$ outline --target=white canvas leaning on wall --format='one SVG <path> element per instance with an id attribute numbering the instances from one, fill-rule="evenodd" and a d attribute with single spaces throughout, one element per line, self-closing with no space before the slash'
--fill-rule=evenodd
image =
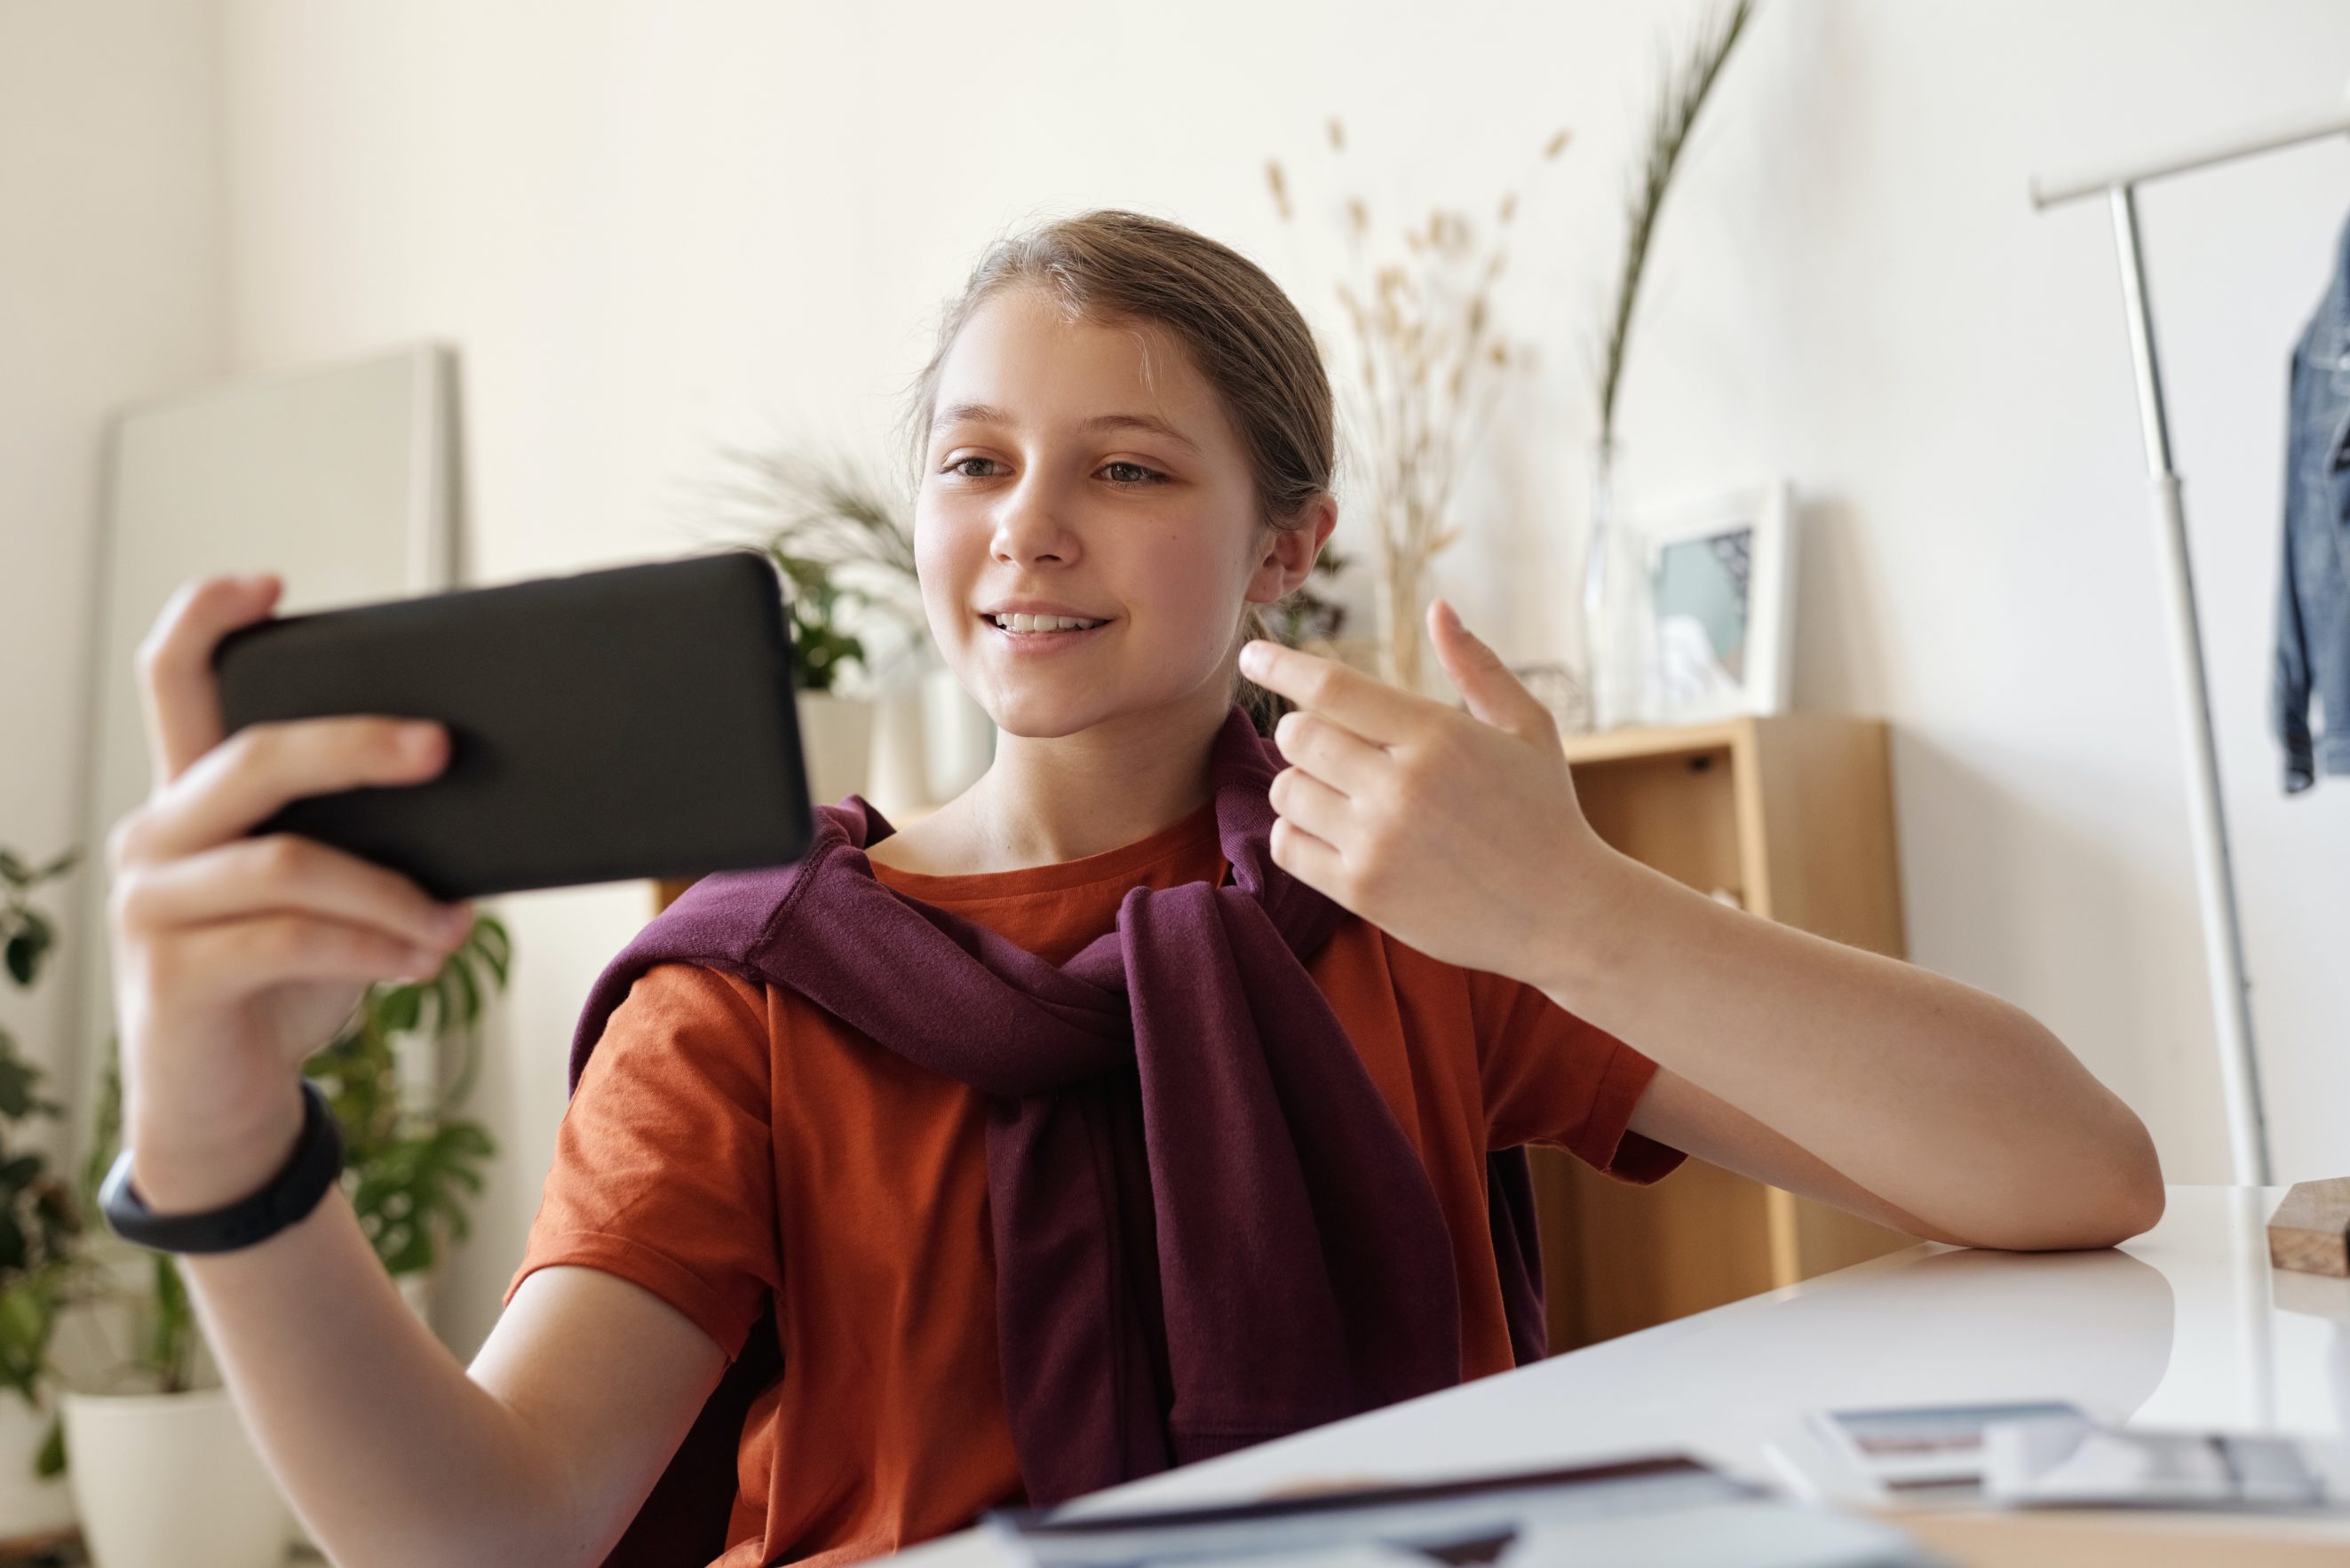
<path id="1" fill-rule="evenodd" d="M 83 865 L 104 867 L 107 833 L 148 794 L 152 780 L 134 666 L 138 646 L 178 586 L 200 575 L 271 571 L 281 575 L 280 616 L 452 587 L 455 566 L 452 410 L 454 358 L 439 345 L 421 345 L 326 367 L 245 379 L 124 411 L 111 430 L 94 611 L 97 641 Z M 114 1023 L 103 896 L 85 899 L 83 986 L 73 1038 L 79 1044 L 74 1127 L 83 1127 Z"/>

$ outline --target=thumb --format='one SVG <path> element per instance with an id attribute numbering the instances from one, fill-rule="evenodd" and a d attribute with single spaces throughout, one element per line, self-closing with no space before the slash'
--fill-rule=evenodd
<path id="1" fill-rule="evenodd" d="M 1430 604 L 1429 618 L 1432 641 L 1449 677 L 1465 700 L 1471 714 L 1482 722 L 1529 739 L 1537 737 L 1554 722 L 1548 711 L 1507 669 L 1491 647 L 1468 631 L 1449 602 L 1440 597 Z"/>

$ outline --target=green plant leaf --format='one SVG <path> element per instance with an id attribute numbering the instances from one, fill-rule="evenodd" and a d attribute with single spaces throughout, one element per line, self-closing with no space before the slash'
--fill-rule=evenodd
<path id="1" fill-rule="evenodd" d="M 12 1389 L 30 1403 L 37 1398 L 36 1384 L 45 1366 L 54 1313 L 53 1271 L 46 1270 L 23 1275 L 0 1291 L 0 1385 Z"/>
<path id="2" fill-rule="evenodd" d="M 28 919 L 5 943 L 5 958 L 6 970 L 20 987 L 29 987 L 33 984 L 47 941 Z"/>
<path id="3" fill-rule="evenodd" d="M 468 963 L 461 960 L 450 965 L 450 971 L 463 993 L 463 1005 L 456 1017 L 465 1025 L 471 1025 L 477 1020 L 482 1009 L 482 999 L 478 984 Z"/>
<path id="4" fill-rule="evenodd" d="M 146 1344 L 144 1364 L 159 1376 L 162 1393 L 177 1393 L 186 1388 L 192 1376 L 195 1325 L 192 1310 L 183 1282 L 171 1254 L 158 1252 L 152 1258 L 154 1318 Z"/>
<path id="5" fill-rule="evenodd" d="M 13 1120 L 22 1119 L 33 1115 L 41 1104 L 34 1093 L 34 1086 L 43 1075 L 42 1070 L 24 1061 L 12 1049 L 0 1056 L 0 1116 Z"/>
<path id="6" fill-rule="evenodd" d="M 401 985 L 392 989 L 385 998 L 378 1013 L 380 1025 L 389 1032 L 405 1032 L 415 1028 L 422 992 L 420 987 L 413 985 Z"/>
<path id="7" fill-rule="evenodd" d="M 472 938 L 494 972 L 499 987 L 503 990 L 507 981 L 511 939 L 502 924 L 494 916 L 478 916 Z"/>
<path id="8" fill-rule="evenodd" d="M 33 1085 L 40 1072 L 16 1054 L 14 1038 L 0 1031 L 0 1118 L 22 1119 L 30 1115 L 35 1102 Z"/>
<path id="9" fill-rule="evenodd" d="M 430 1269 L 438 1255 L 436 1227 L 445 1227 L 452 1239 L 463 1241 L 470 1231 L 462 1193 L 478 1194 L 485 1184 L 476 1164 L 494 1155 L 494 1145 L 484 1129 L 470 1121 L 452 1121 L 427 1132 L 402 1137 L 380 1149 L 360 1168 L 352 1200 L 381 1262 L 394 1275 Z"/>
<path id="10" fill-rule="evenodd" d="M 436 1037 L 445 1030 L 456 1006 L 457 984 L 452 976 L 462 959 L 462 954 L 453 954 L 435 973 L 425 991 L 423 999 L 429 1002 L 430 1033 Z"/>
<path id="11" fill-rule="evenodd" d="M 99 1192 L 119 1152 L 121 1109 L 121 1087 L 117 1041 L 109 1035 L 88 1152 L 82 1170 L 80 1198 L 85 1208 L 95 1213 Z"/>
<path id="12" fill-rule="evenodd" d="M 53 1478 L 65 1472 L 68 1461 L 61 1412 L 52 1416 L 47 1431 L 36 1458 L 36 1475 L 44 1480 Z"/>
<path id="13" fill-rule="evenodd" d="M 69 1255 L 73 1241 L 85 1230 L 82 1214 L 67 1182 L 55 1177 L 44 1175 L 34 1185 L 33 1212 L 40 1231 L 43 1255 L 49 1259 L 63 1259 Z"/>

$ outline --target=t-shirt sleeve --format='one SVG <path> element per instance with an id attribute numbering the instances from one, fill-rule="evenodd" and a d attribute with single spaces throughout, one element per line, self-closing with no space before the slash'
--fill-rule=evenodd
<path id="1" fill-rule="evenodd" d="M 1489 1148 L 1501 1149 L 1529 1143 L 1562 1147 L 1607 1175 L 1632 1185 L 1651 1185 L 1681 1165 L 1687 1154 L 1627 1128 L 1636 1104 L 1659 1069 L 1656 1063 L 1619 1039 L 1561 1007 L 1537 987 L 1485 971 L 1471 971 L 1471 998 L 1476 1019 Z"/>
<path id="2" fill-rule="evenodd" d="M 699 965 L 671 961 L 648 968 L 610 1016 L 567 1107 L 522 1262 L 504 1294 L 508 1303 L 529 1273 L 554 1264 L 586 1265 L 631 1281 L 662 1298 L 702 1327 L 733 1361 L 780 1278 L 770 1106 L 769 1044 L 763 991 L 750 982 Z"/>

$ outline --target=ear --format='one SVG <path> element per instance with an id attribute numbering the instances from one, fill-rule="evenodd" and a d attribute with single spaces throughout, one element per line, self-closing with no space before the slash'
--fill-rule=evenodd
<path id="1" fill-rule="evenodd" d="M 1323 491 L 1300 509 L 1305 521 L 1299 526 L 1267 530 L 1263 555 L 1255 566 L 1244 597 L 1251 602 L 1272 603 L 1293 592 L 1306 582 L 1321 549 L 1338 521 L 1336 496 Z"/>

